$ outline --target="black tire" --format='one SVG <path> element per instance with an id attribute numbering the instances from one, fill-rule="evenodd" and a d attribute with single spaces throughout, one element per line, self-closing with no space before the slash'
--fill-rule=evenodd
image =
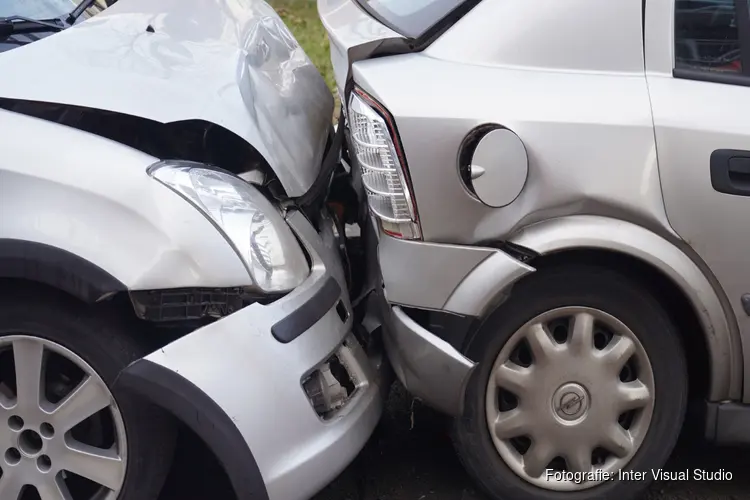
<path id="1" fill-rule="evenodd" d="M 113 390 L 113 384 L 120 371 L 133 361 L 149 353 L 149 349 L 145 347 L 132 336 L 133 330 L 128 328 L 128 319 L 122 317 L 115 312 L 96 311 L 66 296 L 23 289 L 0 291 L 0 337 L 22 334 L 47 339 L 65 347 L 79 356 L 93 368 L 109 387 L 121 412 L 126 431 L 128 446 L 128 460 L 124 483 L 118 500 L 157 500 L 172 464 L 177 433 L 174 420 L 162 410 L 127 393 Z"/>
<path id="2" fill-rule="evenodd" d="M 464 417 L 454 420 L 453 439 L 460 459 L 468 472 L 491 497 L 500 500 L 526 500 L 532 498 L 547 500 L 586 500 L 603 498 L 621 500 L 633 498 L 646 489 L 651 481 L 651 469 L 661 468 L 670 456 L 683 423 L 687 398 L 687 369 L 680 338 L 668 314 L 646 288 L 618 273 L 598 267 L 585 265 L 574 265 L 540 270 L 515 285 L 509 299 L 491 314 L 468 344 L 466 355 L 479 363 L 467 386 Z M 501 458 L 490 437 L 485 410 L 485 393 L 492 366 L 501 348 L 522 325 L 543 312 L 563 306 L 586 306 L 600 309 L 619 319 L 635 333 L 648 354 L 654 374 L 655 400 L 651 425 L 641 446 L 627 466 L 628 470 L 647 471 L 646 479 L 626 481 L 611 480 L 585 490 L 570 492 L 550 491 L 531 484 L 514 473 Z"/>

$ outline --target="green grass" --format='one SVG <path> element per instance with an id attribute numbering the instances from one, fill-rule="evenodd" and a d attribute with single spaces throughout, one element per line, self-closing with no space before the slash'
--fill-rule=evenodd
<path id="1" fill-rule="evenodd" d="M 318 16 L 316 0 L 269 0 L 270 5 L 274 8 L 292 32 L 304 50 L 323 76 L 335 98 L 338 110 L 338 99 L 332 66 L 330 61 L 329 44 L 326 32 Z"/>

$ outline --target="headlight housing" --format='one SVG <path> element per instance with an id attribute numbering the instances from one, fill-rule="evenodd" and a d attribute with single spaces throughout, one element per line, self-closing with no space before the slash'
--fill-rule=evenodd
<path id="1" fill-rule="evenodd" d="M 256 286 L 263 292 L 278 293 L 289 291 L 301 284 L 310 272 L 309 263 L 298 241 L 289 226 L 271 202 L 253 186 L 234 175 L 197 163 L 182 161 L 164 161 L 149 167 L 148 174 L 181 196 L 204 214 L 224 236 L 242 260 Z"/>

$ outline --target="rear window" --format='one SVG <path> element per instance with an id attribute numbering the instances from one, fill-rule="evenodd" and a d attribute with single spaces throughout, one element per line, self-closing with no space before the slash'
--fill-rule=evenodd
<path id="1" fill-rule="evenodd" d="M 448 17 L 454 11 L 462 7 L 477 4 L 478 0 L 357 0 L 360 5 L 371 15 L 385 25 L 407 38 L 420 38 L 432 28 Z"/>

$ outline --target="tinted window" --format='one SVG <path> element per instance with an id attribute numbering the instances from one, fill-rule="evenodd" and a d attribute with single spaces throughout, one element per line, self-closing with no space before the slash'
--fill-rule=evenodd
<path id="1" fill-rule="evenodd" d="M 367 10 L 371 12 L 377 18 L 402 35 L 409 38 L 418 38 L 460 6 L 472 0 L 356 0 Z"/>
<path id="2" fill-rule="evenodd" d="M 697 69 L 714 72 L 741 72 L 740 48 L 734 0 L 676 0 L 675 27 L 675 67 L 683 69 Z"/>

